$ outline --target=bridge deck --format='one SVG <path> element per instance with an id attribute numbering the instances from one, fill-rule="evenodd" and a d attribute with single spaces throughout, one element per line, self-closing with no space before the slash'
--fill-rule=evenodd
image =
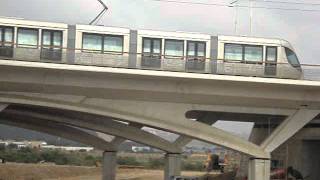
<path id="1" fill-rule="evenodd" d="M 130 69 L 122 68 L 107 67 L 91 66 L 81 65 L 59 64 L 54 63 L 32 62 L 26 61 L 6 60 L 0 59 L 0 66 L 14 66 L 38 68 L 53 69 L 67 70 L 74 71 L 101 72 L 119 74 L 133 75 L 146 76 L 152 76 L 160 78 L 171 78 L 192 79 L 211 80 L 245 82 L 275 84 L 290 85 L 301 86 L 320 87 L 320 81 L 303 80 L 285 79 L 272 78 L 254 77 L 236 76 L 228 75 L 206 74 L 180 72 L 161 71 L 153 70 Z"/>

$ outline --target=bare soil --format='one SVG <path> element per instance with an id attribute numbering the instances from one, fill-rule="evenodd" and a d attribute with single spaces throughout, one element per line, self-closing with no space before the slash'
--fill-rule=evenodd
<path id="1" fill-rule="evenodd" d="M 0 180 L 101 180 L 101 168 L 95 167 L 89 167 L 67 166 L 60 166 L 49 164 L 20 164 L 11 163 L 7 164 L 0 164 Z M 131 169 L 123 168 L 119 168 L 117 174 L 117 180 L 163 180 L 163 170 L 153 170 L 139 169 L 129 168 Z M 204 175 L 204 172 L 183 172 L 183 175 L 189 176 L 193 176 Z"/>

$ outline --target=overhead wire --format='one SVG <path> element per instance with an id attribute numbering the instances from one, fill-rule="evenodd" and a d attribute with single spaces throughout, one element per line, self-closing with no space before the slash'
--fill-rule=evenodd
<path id="1" fill-rule="evenodd" d="M 91 25 L 95 23 L 96 21 L 102 17 L 106 10 L 104 9 L 89 23 Z"/>
<path id="2" fill-rule="evenodd" d="M 100 17 L 96 20 L 95 24 L 98 24 L 104 15 L 107 11 L 105 8 L 104 10 Z"/>
<path id="3" fill-rule="evenodd" d="M 298 11 L 315 12 L 320 12 L 320 9 L 310 9 L 292 8 L 272 7 L 260 6 L 239 5 L 227 4 L 214 3 L 198 2 L 185 1 L 173 0 L 172 0 L 144 0 L 147 1 L 151 1 L 167 3 L 185 4 L 196 5 L 212 6 L 229 7 L 229 8 L 236 7 L 245 8 L 262 9 L 268 9 L 277 10 L 294 11 Z M 263 1 L 258 1 L 261 2 L 265 2 Z M 267 0 L 266 1 L 267 3 Z"/>
<path id="4" fill-rule="evenodd" d="M 267 0 L 256 0 L 254 1 L 261 2 L 270 3 L 285 4 L 300 5 L 316 6 L 320 6 L 320 3 L 303 2 L 297 2 L 283 1 Z"/>
<path id="5" fill-rule="evenodd" d="M 97 24 L 101 19 L 101 18 L 105 13 L 108 9 L 108 8 L 105 3 L 101 0 L 98 0 L 99 3 L 103 6 L 103 10 L 89 23 L 90 25 L 95 24 Z"/>

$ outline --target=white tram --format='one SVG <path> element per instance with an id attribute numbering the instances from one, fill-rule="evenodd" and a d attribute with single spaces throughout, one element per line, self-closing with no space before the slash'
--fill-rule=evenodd
<path id="1" fill-rule="evenodd" d="M 284 78 L 297 79 L 301 78 L 302 73 L 299 61 L 292 47 L 289 42 L 279 39 L 232 36 L 214 36 L 206 34 L 181 32 L 171 32 L 148 30 L 132 30 L 125 28 L 84 25 L 72 25 L 57 23 L 42 22 L 8 18 L 0 18 L 0 59 L 7 59 L 61 63 L 115 67 L 147 69 L 170 71 L 192 72 L 214 74 Z"/>

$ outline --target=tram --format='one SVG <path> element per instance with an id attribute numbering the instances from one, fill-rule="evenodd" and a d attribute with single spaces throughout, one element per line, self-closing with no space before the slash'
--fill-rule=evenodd
<path id="1" fill-rule="evenodd" d="M 0 18 L 0 59 L 6 59 L 60 63 L 128 68 L 148 69 L 170 71 L 245 76 L 265 77 L 295 79 L 300 79 L 302 75 L 302 71 L 299 61 L 293 48 L 288 41 L 278 39 L 238 36 L 213 35 L 197 33 L 181 32 L 172 32 L 149 30 L 134 30 L 126 28 L 85 25 L 70 25 L 62 23 L 57 23 L 33 21 L 11 18 Z"/>

